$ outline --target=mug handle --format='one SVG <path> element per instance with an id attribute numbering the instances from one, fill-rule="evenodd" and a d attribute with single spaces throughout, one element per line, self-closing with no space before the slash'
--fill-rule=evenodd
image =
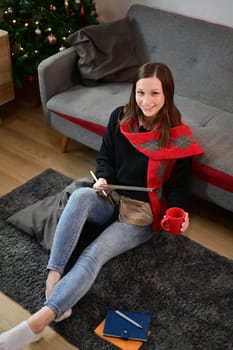
<path id="1" fill-rule="evenodd" d="M 167 217 L 165 216 L 161 221 L 161 226 L 164 230 L 169 231 L 169 222 Z"/>

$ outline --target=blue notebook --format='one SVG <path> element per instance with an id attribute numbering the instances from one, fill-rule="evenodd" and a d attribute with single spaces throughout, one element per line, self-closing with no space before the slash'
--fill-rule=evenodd
<path id="1" fill-rule="evenodd" d="M 131 339 L 143 341 L 148 341 L 148 335 L 151 317 L 151 314 L 148 312 L 140 312 L 124 310 L 117 310 L 109 309 L 107 312 L 105 323 L 103 331 L 103 335 L 106 336 L 117 337 L 125 339 Z"/>

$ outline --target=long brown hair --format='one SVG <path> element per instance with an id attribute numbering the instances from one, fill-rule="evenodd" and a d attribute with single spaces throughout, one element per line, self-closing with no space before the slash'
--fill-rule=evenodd
<path id="1" fill-rule="evenodd" d="M 135 116 L 143 117 L 143 113 L 136 103 L 136 99 L 135 95 L 136 91 L 136 84 L 139 80 L 143 78 L 156 77 L 161 81 L 163 92 L 165 97 L 165 101 L 164 105 L 158 113 L 153 124 L 160 127 L 161 139 L 160 138 L 161 147 L 166 147 L 169 142 L 170 132 L 170 128 L 181 124 L 181 114 L 174 102 L 174 88 L 175 90 L 174 82 L 172 74 L 170 70 L 165 64 L 161 63 L 154 63 L 147 63 L 141 66 L 138 70 L 136 74 L 133 79 L 131 92 L 129 101 L 124 110 L 124 116 L 120 123 L 128 123 L 134 120 Z"/>

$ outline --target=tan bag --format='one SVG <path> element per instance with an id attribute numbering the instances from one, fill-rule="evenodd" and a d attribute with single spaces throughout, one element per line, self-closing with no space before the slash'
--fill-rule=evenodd
<path id="1" fill-rule="evenodd" d="M 125 223 L 132 224 L 140 226 L 145 226 L 151 224 L 153 221 L 153 215 L 151 210 L 150 203 L 136 200 L 120 195 L 119 210 L 119 221 Z"/>

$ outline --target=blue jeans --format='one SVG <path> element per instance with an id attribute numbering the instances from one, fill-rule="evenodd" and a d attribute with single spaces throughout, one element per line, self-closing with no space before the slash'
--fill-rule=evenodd
<path id="1" fill-rule="evenodd" d="M 111 259 L 143 243 L 152 238 L 153 234 L 151 230 L 151 225 L 143 226 L 137 226 L 119 222 L 115 220 L 115 208 L 110 204 L 106 198 L 99 195 L 91 188 L 84 187 L 76 190 L 71 195 L 61 216 L 57 226 L 47 268 L 58 272 L 63 276 L 60 280 L 54 287 L 45 305 L 54 311 L 58 318 L 66 311 L 75 305 L 87 292 L 91 287 L 95 280 L 102 266 Z M 69 259 L 77 244 L 83 228 L 86 221 L 100 225 L 105 225 L 110 222 L 110 223 L 96 239 L 84 250 L 71 269 L 67 273 L 63 275 L 64 271 Z"/>

